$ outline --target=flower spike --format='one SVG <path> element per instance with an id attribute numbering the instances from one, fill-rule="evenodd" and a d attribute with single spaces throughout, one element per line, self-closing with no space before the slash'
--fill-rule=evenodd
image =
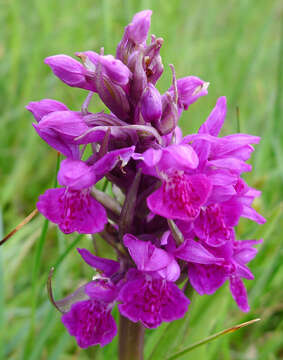
<path id="1" fill-rule="evenodd" d="M 71 87 L 87 90 L 88 94 L 81 108 L 73 109 L 56 100 L 48 99 L 30 102 L 27 107 L 35 119 L 33 126 L 40 137 L 52 148 L 64 155 L 57 175 L 58 187 L 47 189 L 38 199 L 37 210 L 67 234 L 73 233 L 90 234 L 95 244 L 105 241 L 110 246 L 116 259 L 97 256 L 103 247 L 98 246 L 95 255 L 81 245 L 77 250 L 81 259 L 93 270 L 93 276 L 67 297 L 56 302 L 53 296 L 51 280 L 54 269 L 50 271 L 47 283 L 48 294 L 51 302 L 62 314 L 62 321 L 67 330 L 81 348 L 97 345 L 103 346 L 111 342 L 117 332 L 117 326 L 111 312 L 115 304 L 122 317 L 121 328 L 130 322 L 139 323 L 136 328 L 156 328 L 163 323 L 181 319 L 186 313 L 190 304 L 188 286 L 202 296 L 212 294 L 228 281 L 233 300 L 242 312 L 249 311 L 248 294 L 243 281 L 255 279 L 247 264 L 257 255 L 256 246 L 263 240 L 237 240 L 235 228 L 243 217 L 262 224 L 266 221 L 253 207 L 253 200 L 262 194 L 242 180 L 242 173 L 253 170 L 248 161 L 260 140 L 260 137 L 242 133 L 219 136 L 226 119 L 227 107 L 226 97 L 220 97 L 208 117 L 194 134 L 183 135 L 178 123 L 183 111 L 188 110 L 199 98 L 208 94 L 209 83 L 193 75 L 177 78 L 174 66 L 170 65 L 173 78 L 168 90 L 161 94 L 157 84 L 163 73 L 163 66 L 160 52 L 165 40 L 152 34 L 148 42 L 152 10 L 143 10 L 134 16 L 117 47 L 116 56 L 105 54 L 103 46 L 99 52 L 89 50 L 77 52 L 78 61 L 64 54 L 46 57 L 45 62 L 59 79 Z M 98 96 L 105 108 L 94 114 L 91 104 Z M 122 333 L 119 341 L 123 343 L 122 349 L 132 350 Z M 128 358 L 138 358 L 135 352 Z"/>

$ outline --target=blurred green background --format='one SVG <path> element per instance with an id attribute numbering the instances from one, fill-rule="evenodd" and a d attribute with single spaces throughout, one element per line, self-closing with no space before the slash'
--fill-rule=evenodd
<path id="1" fill-rule="evenodd" d="M 165 74 L 158 84 L 159 90 L 164 92 L 171 83 L 169 64 L 175 64 L 177 76 L 196 75 L 210 82 L 209 93 L 182 115 L 181 123 L 184 133 L 194 132 L 206 118 L 219 96 L 227 95 L 229 110 L 223 133 L 239 131 L 261 136 L 262 140 L 252 157 L 253 172 L 245 177 L 251 185 L 263 191 L 262 197 L 254 205 L 268 220 L 265 225 L 259 226 L 248 221 L 241 221 L 237 230 L 239 239 L 264 238 L 264 243 L 259 246 L 259 254 L 250 266 L 255 276 L 255 281 L 247 282 L 252 312 L 245 314 L 241 313 L 233 302 L 227 285 L 211 296 L 193 295 L 191 308 L 185 319 L 163 325 L 157 330 L 146 332 L 145 359 L 160 360 L 177 350 L 222 329 L 259 316 L 261 321 L 232 335 L 228 335 L 181 358 L 204 360 L 273 360 L 283 358 L 283 299 L 282 240 L 283 151 L 282 94 L 283 52 L 281 23 L 283 7 L 281 0 L 176 0 L 172 1 L 96 0 L 24 0 L 0 0 L 0 113 L 0 167 L 2 234 L 6 234 L 34 209 L 38 195 L 53 184 L 56 167 L 56 152 L 43 143 L 32 128 L 32 116 L 25 109 L 26 103 L 44 98 L 53 98 L 63 102 L 71 109 L 78 111 L 86 95 L 86 91 L 69 88 L 54 77 L 43 61 L 45 57 L 61 53 L 72 55 L 77 51 L 105 49 L 105 53 L 113 53 L 123 33 L 123 28 L 137 11 L 148 8 L 153 10 L 151 32 L 165 39 L 162 51 Z M 47 230 L 42 216 L 38 216 L 0 248 L 0 359 L 50 360 L 85 359 L 116 359 L 117 340 L 104 348 L 94 347 L 88 350 L 80 350 L 61 324 L 60 317 L 47 300 L 45 283 L 50 267 L 57 264 L 54 280 L 55 295 L 57 299 L 71 292 L 93 274 L 81 261 L 73 248 L 78 244 L 91 249 L 92 243 L 88 237 L 64 236 L 51 224 Z M 91 108 L 95 111 L 103 109 L 96 97 Z M 111 256 L 110 250 L 100 243 L 101 251 Z M 237 123 L 236 107 L 240 109 Z M 47 231 L 46 242 L 43 235 Z"/>

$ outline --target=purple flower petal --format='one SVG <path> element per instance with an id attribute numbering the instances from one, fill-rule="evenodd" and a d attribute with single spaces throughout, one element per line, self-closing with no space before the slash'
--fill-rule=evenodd
<path id="1" fill-rule="evenodd" d="M 163 149 L 162 157 L 158 165 L 159 171 L 165 171 L 170 169 L 181 170 L 185 170 L 196 169 L 199 163 L 198 157 L 193 148 L 189 145 L 171 145 Z"/>
<path id="2" fill-rule="evenodd" d="M 92 281 L 85 285 L 85 291 L 88 296 L 92 299 L 105 302 L 106 303 L 111 303 L 116 299 L 117 295 L 117 291 L 116 286 L 109 281 L 105 280 L 99 280 L 97 281 Z M 112 260 L 104 259 L 102 260 L 106 260 L 110 261 Z"/>
<path id="3" fill-rule="evenodd" d="M 47 129 L 41 130 L 38 124 L 37 123 L 33 123 L 32 125 L 38 134 L 45 142 L 58 151 L 64 155 L 69 158 L 76 159 L 80 158 L 79 157 L 79 146 L 77 145 L 72 144 L 65 139 L 53 130 L 51 129 Z"/>
<path id="4" fill-rule="evenodd" d="M 214 186 L 213 186 L 208 200 L 207 203 L 209 205 L 216 203 L 219 203 L 224 202 L 230 200 L 232 196 L 236 195 L 236 192 L 234 186 L 232 185 L 220 186 L 216 185 Z"/>
<path id="5" fill-rule="evenodd" d="M 141 113 L 143 117 L 146 122 L 155 122 L 159 120 L 161 116 L 162 112 L 162 107 L 161 96 L 158 90 L 150 83 L 149 83 L 141 98 Z"/>
<path id="6" fill-rule="evenodd" d="M 93 82 L 87 80 L 87 71 L 81 63 L 67 55 L 56 55 L 48 57 L 44 60 L 45 64 L 49 65 L 56 76 L 62 81 L 68 85 L 72 87 L 78 87 L 83 89 L 90 90 L 95 92 L 96 90 L 95 86 Z"/>
<path id="7" fill-rule="evenodd" d="M 93 165 L 93 171 L 95 172 L 97 179 L 97 181 L 101 179 L 104 175 L 113 169 L 117 164 L 120 160 L 122 162 L 121 167 L 125 166 L 131 158 L 134 152 L 135 148 L 135 146 L 131 146 L 131 147 L 124 148 L 112 151 L 111 151 L 106 154 Z"/>
<path id="8" fill-rule="evenodd" d="M 202 124 L 198 132 L 199 133 L 205 133 L 209 134 L 213 136 L 218 136 L 219 133 L 222 127 L 225 120 L 226 114 L 226 97 L 223 96 L 218 99 L 216 104 L 214 108 L 207 119 L 204 124 Z"/>
<path id="9" fill-rule="evenodd" d="M 211 253 L 203 246 L 200 243 L 195 241 L 191 239 L 187 239 L 182 245 L 178 247 L 174 254 L 177 258 L 179 258 L 188 262 L 190 262 L 202 264 L 215 264 L 223 262 L 223 258 L 215 256 Z"/>
<path id="10" fill-rule="evenodd" d="M 258 223 L 259 224 L 264 224 L 266 221 L 266 219 L 255 211 L 257 210 L 252 209 L 254 208 L 248 206 L 244 206 L 242 216 L 246 218 L 248 218 Z"/>
<path id="11" fill-rule="evenodd" d="M 78 345 L 82 348 L 86 348 L 98 344 L 103 346 L 109 343 L 117 333 L 117 329 L 116 324 L 108 309 L 102 303 L 91 300 L 87 300 L 73 304 L 69 312 L 62 316 L 62 322 L 70 334 L 76 338 Z"/>
<path id="12" fill-rule="evenodd" d="M 126 33 L 130 40 L 134 42 L 136 44 L 143 44 L 146 40 L 150 26 L 150 23 L 152 12 L 151 10 L 144 10 L 140 12 L 134 15 L 134 16 L 131 23 L 128 25 Z"/>
<path id="13" fill-rule="evenodd" d="M 237 226 L 239 219 L 242 214 L 243 208 L 242 204 L 234 198 L 234 200 L 232 197 L 232 199 L 228 201 L 221 204 L 221 208 L 224 218 L 225 224 L 232 227 Z"/>
<path id="14" fill-rule="evenodd" d="M 172 321 L 183 317 L 188 308 L 189 300 L 175 284 L 161 279 L 156 279 L 152 278 L 148 275 L 143 275 L 140 273 L 136 273 L 135 280 L 129 280 L 122 288 L 119 295 L 119 301 L 122 303 L 118 305 L 120 313 L 134 322 L 141 321 L 146 328 L 155 328 L 160 325 L 163 321 Z"/>
<path id="15" fill-rule="evenodd" d="M 147 204 L 150 210 L 154 213 L 165 217 L 169 219 L 192 220 L 199 214 L 200 206 L 204 204 L 209 196 L 211 189 L 211 185 L 209 179 L 204 175 L 197 175 L 189 176 L 176 172 L 171 175 L 168 178 L 162 186 L 147 198 Z"/>
<path id="16" fill-rule="evenodd" d="M 142 154 L 135 154 L 134 158 L 137 160 L 143 160 L 142 168 L 144 173 L 155 176 L 159 176 L 156 171 L 157 168 L 159 172 L 167 172 L 172 169 L 177 170 L 189 170 L 197 168 L 199 162 L 198 157 L 193 148 L 189 145 L 177 145 L 173 144 L 161 149 L 154 149 L 150 148 Z"/>
<path id="17" fill-rule="evenodd" d="M 236 184 L 238 180 L 238 176 L 230 172 L 229 170 L 225 169 L 210 169 L 206 171 L 206 174 L 209 178 L 212 183 L 212 185 L 223 186 L 230 185 L 234 185 Z"/>
<path id="18" fill-rule="evenodd" d="M 203 171 L 205 167 L 207 161 L 210 155 L 211 144 L 209 142 L 202 140 L 195 140 L 194 142 L 193 140 L 192 146 L 196 153 L 199 159 L 199 164 L 198 169 L 201 171 Z"/>
<path id="19" fill-rule="evenodd" d="M 102 231 L 107 221 L 106 211 L 105 211 L 104 207 L 91 196 L 88 190 L 79 191 L 73 190 L 67 190 L 64 188 L 48 189 L 44 194 L 40 196 L 37 205 L 38 210 L 49 220 L 59 225 L 60 229 L 67 234 L 77 231 L 78 233 L 93 234 Z"/>
<path id="20" fill-rule="evenodd" d="M 161 149 L 154 149 L 150 148 L 142 154 L 139 159 L 143 160 L 145 164 L 149 167 L 155 167 L 159 162 L 162 156 L 163 152 Z M 136 159 L 138 160 L 137 156 Z"/>
<path id="21" fill-rule="evenodd" d="M 158 274 L 164 279 L 168 281 L 175 282 L 180 276 L 181 271 L 178 263 L 171 254 L 171 262 L 164 268 L 160 270 L 158 270 Z"/>
<path id="22" fill-rule="evenodd" d="M 43 99 L 43 100 L 35 102 L 30 102 L 26 107 L 26 109 L 32 113 L 34 117 L 37 122 L 40 122 L 42 118 L 48 114 L 53 112 L 56 111 L 68 111 L 68 108 L 62 103 L 58 101 L 51 99 Z"/>
<path id="23" fill-rule="evenodd" d="M 77 248 L 78 251 L 81 256 L 86 263 L 90 266 L 96 269 L 100 270 L 108 277 L 112 276 L 112 275 L 118 271 L 120 267 L 120 263 L 116 261 L 104 258 L 101 258 L 96 256 L 91 253 L 86 249 Z"/>
<path id="24" fill-rule="evenodd" d="M 230 158 L 226 157 L 228 158 L 224 158 L 213 160 L 208 161 L 208 165 L 219 168 L 229 169 L 234 172 L 238 174 L 240 174 L 243 172 L 248 172 L 252 170 L 252 166 L 239 159 L 231 157 L 232 158 Z"/>
<path id="25" fill-rule="evenodd" d="M 230 290 L 234 299 L 238 306 L 243 312 L 247 312 L 250 310 L 248 302 L 247 293 L 247 292 L 244 285 L 242 281 L 239 277 L 230 277 Z"/>
<path id="26" fill-rule="evenodd" d="M 178 104 L 181 109 L 183 109 L 187 110 L 190 105 L 196 101 L 199 97 L 207 95 L 207 88 L 209 84 L 209 83 L 206 82 L 197 77 L 193 76 L 189 76 L 177 80 L 178 98 Z M 169 90 L 171 93 L 173 90 L 172 86 Z"/>
<path id="27" fill-rule="evenodd" d="M 234 241 L 234 258 L 237 262 L 241 264 L 245 264 L 251 261 L 256 255 L 258 250 L 252 247 L 255 245 L 257 245 L 262 242 L 261 238 L 260 240 L 242 240 Z"/>
<path id="28" fill-rule="evenodd" d="M 125 234 L 123 240 L 125 245 L 128 249 L 131 256 L 137 266 L 138 270 L 145 271 L 156 271 L 164 268 L 173 260 L 168 253 L 164 250 L 158 248 L 148 241 L 143 241 L 139 240 L 134 236 L 130 234 Z"/>
<path id="29" fill-rule="evenodd" d="M 89 127 L 85 123 L 83 119 L 83 115 L 80 113 L 72 111 L 68 111 L 55 111 L 45 116 L 42 119 L 38 125 L 39 129 L 43 130 L 47 129 L 51 129 L 64 136 L 70 139 L 70 140 L 75 138 L 81 135 L 85 132 L 89 130 Z"/>
<path id="30" fill-rule="evenodd" d="M 119 60 L 114 58 L 112 55 L 106 55 L 104 56 L 92 51 L 86 51 L 82 52 L 77 52 L 76 55 L 82 59 L 86 68 L 88 72 L 88 77 L 95 79 L 96 71 L 98 64 L 102 67 L 102 72 L 114 82 L 122 86 L 127 84 L 132 76 L 132 74 L 128 67 Z"/>
<path id="31" fill-rule="evenodd" d="M 105 56 L 101 56 L 100 58 L 100 62 L 103 66 L 103 68 L 110 79 L 114 82 L 120 85 L 126 85 L 129 81 L 132 76 L 132 74 L 128 67 L 119 60 L 114 58 L 112 55 L 107 55 Z"/>
<path id="32" fill-rule="evenodd" d="M 194 289 L 201 295 L 208 294 L 208 295 L 212 294 L 221 286 L 222 286 L 227 279 L 226 270 L 220 266 L 214 265 L 205 265 L 190 263 L 188 267 L 188 274 L 190 282 Z"/>
<path id="33" fill-rule="evenodd" d="M 240 278 L 244 278 L 249 280 L 253 280 L 254 278 L 254 276 L 251 271 L 248 267 L 239 263 L 237 265 L 237 274 Z"/>
<path id="34" fill-rule="evenodd" d="M 60 169 L 58 173 L 58 181 L 60 185 L 71 188 L 73 190 L 80 190 L 88 188 L 94 185 L 96 181 L 96 177 L 92 167 L 88 166 L 84 161 L 78 160 L 65 159 L 61 162 Z"/>

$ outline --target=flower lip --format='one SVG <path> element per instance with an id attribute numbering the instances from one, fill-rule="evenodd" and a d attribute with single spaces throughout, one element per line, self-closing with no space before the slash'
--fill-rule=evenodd
<path id="1" fill-rule="evenodd" d="M 190 302 L 188 298 L 184 294 L 174 283 L 163 279 L 156 279 L 147 274 L 144 274 L 132 268 L 128 273 L 128 280 L 120 291 L 118 301 L 121 303 L 118 305 L 120 313 L 134 322 L 141 321 L 146 328 L 155 328 L 160 325 L 163 321 L 169 322 L 183 317 L 187 310 Z"/>
<path id="2" fill-rule="evenodd" d="M 98 344 L 104 346 L 110 342 L 117 333 L 117 328 L 113 317 L 111 316 L 110 311 L 105 305 L 100 302 L 93 300 L 85 300 L 73 304 L 69 312 L 62 316 L 62 321 L 65 326 L 71 335 L 75 337 L 79 346 L 82 348 L 86 348 Z"/>
<path id="3" fill-rule="evenodd" d="M 165 175 L 166 177 L 161 187 L 158 189 L 147 198 L 147 204 L 150 210 L 154 213 L 162 216 L 168 219 L 193 220 L 198 216 L 201 206 L 205 204 L 212 190 L 212 186 L 209 178 L 202 174 L 190 176 L 179 171 L 175 171 Z"/>

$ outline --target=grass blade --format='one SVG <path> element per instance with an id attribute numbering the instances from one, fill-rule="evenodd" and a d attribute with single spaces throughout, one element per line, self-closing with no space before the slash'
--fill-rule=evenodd
<path id="1" fill-rule="evenodd" d="M 18 231 L 25 225 L 29 222 L 37 215 L 38 211 L 39 210 L 35 209 L 22 221 L 9 233 L 0 241 L 0 246 L 2 245 Z M 2 236 L 2 234 L 0 234 L 0 239 Z"/>
<path id="2" fill-rule="evenodd" d="M 81 234 L 77 236 L 60 256 L 57 260 L 54 266 L 54 272 L 56 272 L 59 267 L 59 266 L 65 258 L 71 251 L 80 241 L 83 238 L 84 234 Z"/>
<path id="3" fill-rule="evenodd" d="M 204 339 L 198 342 L 193 344 L 186 348 L 168 357 L 166 360 L 172 360 L 176 359 L 185 354 L 199 347 L 224 335 L 235 332 L 236 331 L 243 327 L 247 326 L 259 321 L 261 319 L 257 318 L 240 324 L 230 328 L 223 330 Z"/>
<path id="4" fill-rule="evenodd" d="M 32 279 L 33 287 L 36 282 L 38 275 L 43 248 L 45 241 L 48 228 L 48 223 L 50 222 L 46 219 L 45 219 L 42 230 L 40 238 L 37 244 L 35 258 Z M 60 155 L 58 152 L 57 158 L 56 169 L 54 183 L 54 187 L 58 186 L 57 185 L 57 174 L 59 169 L 60 163 Z"/>
<path id="5" fill-rule="evenodd" d="M 32 289 L 31 318 L 31 322 L 29 334 L 27 338 L 27 342 L 25 348 L 24 347 L 23 359 L 29 359 L 30 349 L 32 345 L 35 334 L 35 316 L 39 290 L 40 288 L 39 273 L 42 255 L 48 229 L 49 220 L 45 219 L 43 225 L 40 238 L 38 242 L 36 247 L 33 267 L 32 276 Z M 54 180 L 53 187 L 57 187 L 57 174 L 59 169 L 60 163 L 60 153 L 57 153 L 57 158 L 55 176 Z"/>

